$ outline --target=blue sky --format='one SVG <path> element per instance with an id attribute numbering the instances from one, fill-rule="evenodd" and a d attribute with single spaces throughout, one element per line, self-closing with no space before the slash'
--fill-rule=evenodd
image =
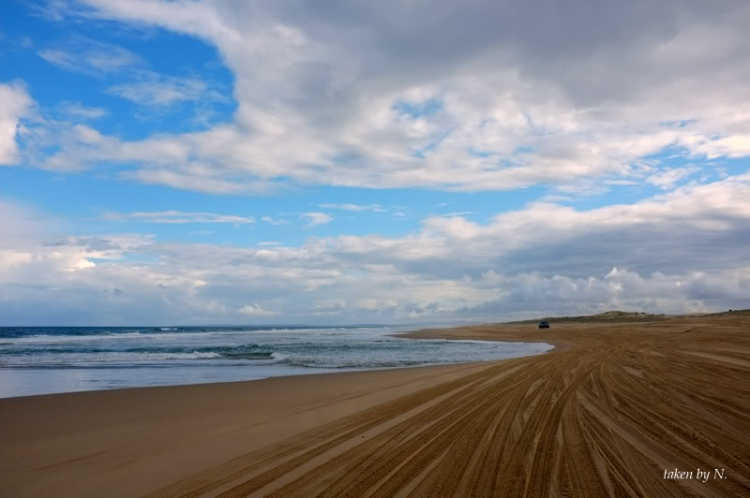
<path id="1" fill-rule="evenodd" d="M 750 295 L 750 267 L 739 249 L 748 243 L 748 176 L 750 148 L 749 63 L 740 55 L 750 48 L 743 29 L 749 10 L 742 2 L 729 2 L 724 10 L 643 6 L 651 15 L 580 1 L 588 22 L 558 12 L 552 27 L 532 5 L 510 9 L 503 2 L 434 6 L 429 27 L 416 21 L 425 13 L 397 3 L 322 11 L 312 3 L 301 17 L 299 4 L 288 2 L 192 2 L 88 0 L 6 1 L 0 8 L 0 216 L 7 232 L 0 246 L 0 309 L 11 323 L 128 323 L 133 316 L 159 323 L 317 322 L 322 323 L 495 320 L 540 314 L 597 312 L 615 307 L 664 312 L 685 312 L 740 307 Z M 46 312 L 29 315 L 44 302 Z"/>

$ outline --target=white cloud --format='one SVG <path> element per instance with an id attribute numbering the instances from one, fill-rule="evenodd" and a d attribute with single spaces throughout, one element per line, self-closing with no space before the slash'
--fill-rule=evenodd
<path id="1" fill-rule="evenodd" d="M 152 235 L 120 234 L 91 237 L 55 237 L 61 226 L 37 221 L 46 218 L 21 206 L 0 202 L 0 224 L 6 230 L 0 241 L 0 313 L 8 323 L 23 323 L 31 315 L 41 323 L 59 323 L 73 315 L 84 323 L 128 323 L 137 315 L 145 322 L 216 323 L 246 323 L 249 319 L 323 323 L 445 321 L 468 319 L 491 321 L 541 315 L 592 313 L 614 308 L 672 313 L 747 307 L 750 296 L 750 269 L 746 249 L 750 243 L 750 175 L 746 174 L 703 185 L 689 185 L 638 203 L 585 210 L 578 210 L 553 204 L 536 204 L 497 215 L 485 225 L 459 218 L 428 217 L 419 231 L 401 237 L 347 236 L 312 238 L 298 248 L 266 244 L 248 247 L 226 245 L 158 242 Z"/>
<path id="2" fill-rule="evenodd" d="M 678 182 L 698 171 L 698 167 L 693 166 L 669 169 L 650 176 L 647 179 L 648 182 L 662 189 L 671 189 Z"/>
<path id="3" fill-rule="evenodd" d="M 159 27 L 199 38 L 213 45 L 232 74 L 237 108 L 230 121 L 185 134 L 158 130 L 143 140 L 127 141 L 87 125 L 42 119 L 33 127 L 23 119 L 34 105 L 21 83 L 0 84 L 0 161 L 65 171 L 120 164 L 123 179 L 215 194 L 266 193 L 288 182 L 374 188 L 415 187 L 468 191 L 509 190 L 542 183 L 553 186 L 542 200 L 478 223 L 458 212 L 428 218 L 404 237 L 360 236 L 312 237 L 298 248 L 265 241 L 251 247 L 160 242 L 148 235 L 116 234 L 93 237 L 59 236 L 67 230 L 26 208 L 0 201 L 0 313 L 9 323 L 39 316 L 51 324 L 73 315 L 88 323 L 128 323 L 137 315 L 145 322 L 219 323 L 274 317 L 283 320 L 388 321 L 508 318 L 541 314 L 597 312 L 617 307 L 670 313 L 746 306 L 750 296 L 750 271 L 746 249 L 750 244 L 750 175 L 724 175 L 723 181 L 708 183 L 703 159 L 738 158 L 750 156 L 750 66 L 748 62 L 750 6 L 742 2 L 677 4 L 672 2 L 578 2 L 554 13 L 535 0 L 510 6 L 504 2 L 418 3 L 392 1 L 301 7 L 281 2 L 194 2 L 87 0 L 79 3 L 53 2 L 38 11 L 55 20 L 71 15 Z M 212 82 L 149 73 L 140 57 L 120 47 L 75 37 L 37 50 L 48 61 L 65 69 L 107 78 L 128 73 L 126 82 L 108 83 L 109 91 L 144 107 L 162 109 L 214 98 Z M 641 187 L 644 183 L 670 192 L 630 205 L 575 210 L 559 202 L 606 191 L 613 185 Z M 199 212 L 164 211 L 108 214 L 107 219 L 162 223 L 252 223 L 253 217 Z M 60 108 L 72 121 L 97 119 L 103 110 L 69 102 Z M 321 203 L 323 209 L 381 213 L 382 205 Z M 314 211 L 300 215 L 312 227 L 331 222 L 331 214 Z M 413 214 L 406 208 L 390 206 L 394 218 Z M 264 215 L 263 222 L 279 225 L 287 221 Z M 26 156 L 19 158 L 18 136 Z"/>
<path id="4" fill-rule="evenodd" d="M 362 212 L 366 211 L 373 212 L 387 212 L 380 204 L 370 204 L 366 205 L 346 203 L 341 204 L 331 203 L 325 203 L 318 206 L 325 209 L 334 209 L 358 212 Z"/>
<path id="5" fill-rule="evenodd" d="M 19 160 L 19 153 L 16 138 L 18 133 L 19 121 L 33 104 L 32 100 L 23 84 L 19 82 L 15 82 L 7 84 L 0 83 L 0 165 L 16 164 Z"/>
<path id="6" fill-rule="evenodd" d="M 239 311 L 241 314 L 249 316 L 272 316 L 278 314 L 272 311 L 264 309 L 256 303 L 252 304 L 243 306 Z"/>
<path id="7" fill-rule="evenodd" d="M 740 2 L 728 3 L 719 9 L 638 1 L 638 7 L 621 7 L 580 0 L 578 6 L 553 14 L 531 2 L 510 9 L 501 2 L 436 3 L 429 10 L 429 24 L 407 22 L 426 14 L 423 6 L 393 2 L 325 9 L 312 8 L 310 16 L 299 16 L 299 8 L 263 1 L 248 10 L 232 3 L 88 0 L 65 14 L 114 19 L 138 25 L 153 25 L 198 37 L 215 45 L 235 78 L 234 97 L 239 106 L 232 121 L 199 133 L 155 136 L 104 150 L 75 150 L 76 162 L 128 161 L 116 151 L 125 148 L 145 160 L 131 178 L 186 189 L 217 192 L 262 190 L 275 181 L 383 188 L 410 186 L 457 190 L 509 190 L 542 183 L 557 185 L 569 192 L 601 192 L 613 182 L 663 181 L 641 167 L 642 160 L 671 146 L 695 157 L 746 157 L 750 152 L 750 92 L 746 84 L 750 70 L 744 55 L 750 48 L 745 28 L 750 20 L 750 8 Z M 156 91 L 123 87 L 131 97 L 153 102 L 175 102 L 192 92 L 178 86 Z M 587 11 L 586 24 L 573 13 Z"/>
<path id="8" fill-rule="evenodd" d="M 78 12 L 71 3 L 66 0 L 48 0 L 45 2 L 36 2 L 30 3 L 26 6 L 28 9 L 30 14 L 36 16 L 49 20 L 58 22 L 63 20 L 68 16 Z"/>
<path id="9" fill-rule="evenodd" d="M 168 211 L 146 212 L 135 212 L 126 214 L 110 212 L 103 215 L 104 219 L 115 221 L 133 220 L 151 223 L 175 224 L 198 223 L 229 223 L 238 225 L 245 224 L 254 223 L 255 219 L 252 217 L 232 215 L 226 215 L 204 212 L 186 212 L 175 210 Z"/>
<path id="10" fill-rule="evenodd" d="M 477 214 L 477 212 L 475 211 L 458 211 L 454 212 L 446 213 L 440 215 L 440 216 L 447 217 L 461 217 L 473 214 Z"/>
<path id="11" fill-rule="evenodd" d="M 192 167 L 182 171 L 176 171 L 158 168 L 144 169 L 123 172 L 122 178 L 136 180 L 146 184 L 167 185 L 174 188 L 214 194 L 235 194 L 265 191 L 266 187 L 261 184 L 245 185 L 239 182 L 224 178 L 210 171 L 199 171 L 201 167 Z M 140 157 L 145 150 L 140 150 L 136 155 Z M 46 167 L 54 166 L 48 160 Z"/>
<path id="12" fill-rule="evenodd" d="M 84 120 L 90 120 L 102 118 L 107 115 L 106 109 L 99 107 L 86 106 L 78 102 L 66 102 L 61 103 L 60 110 L 66 115 L 72 118 Z"/>
<path id="13" fill-rule="evenodd" d="M 301 215 L 301 217 L 306 218 L 309 220 L 306 226 L 311 227 L 322 225 L 330 222 L 334 219 L 330 215 L 320 212 L 308 212 Z"/>
<path id="14" fill-rule="evenodd" d="M 100 75 L 120 71 L 143 63 L 142 58 L 125 48 L 79 36 L 74 36 L 59 44 L 36 52 L 40 57 L 48 62 L 66 70 L 89 74 Z"/>
<path id="15" fill-rule="evenodd" d="M 168 107 L 186 101 L 196 101 L 207 96 L 208 87 L 205 82 L 197 78 L 184 78 L 161 75 L 151 72 L 142 72 L 137 80 L 133 82 L 123 83 L 109 87 L 107 93 L 123 98 L 143 107 Z"/>
<path id="16" fill-rule="evenodd" d="M 73 63 L 75 60 L 74 55 L 62 50 L 56 49 L 46 49 L 38 53 L 39 56 L 48 62 L 67 69 L 76 69 Z"/>
<path id="17" fill-rule="evenodd" d="M 272 225 L 278 226 L 279 225 L 284 225 L 289 224 L 289 221 L 281 219 L 270 217 L 272 216 L 263 216 L 261 220 Z"/>

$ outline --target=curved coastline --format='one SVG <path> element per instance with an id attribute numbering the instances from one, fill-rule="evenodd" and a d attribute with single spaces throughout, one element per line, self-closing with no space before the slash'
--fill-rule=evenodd
<path id="1" fill-rule="evenodd" d="M 555 494 L 589 496 L 741 496 L 750 492 L 750 444 L 744 436 L 750 431 L 750 313 L 725 317 L 685 317 L 655 322 L 562 324 L 541 332 L 529 325 L 490 325 L 410 332 L 409 337 L 489 340 L 544 341 L 557 347 L 548 354 L 478 363 L 277 378 L 247 382 L 76 393 L 0 400 L 0 415 L 13 423 L 0 424 L 0 489 L 9 495 L 148 496 L 312 496 L 324 493 L 431 496 L 546 496 Z M 663 477 L 674 470 L 693 472 L 697 469 L 724 469 L 729 479 L 675 479 Z"/>

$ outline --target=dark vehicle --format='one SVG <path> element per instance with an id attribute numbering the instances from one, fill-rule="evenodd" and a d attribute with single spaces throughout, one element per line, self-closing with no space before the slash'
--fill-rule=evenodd
<path id="1" fill-rule="evenodd" d="M 539 321 L 538 328 L 541 329 L 545 328 L 549 329 L 550 328 L 550 324 L 546 321 L 541 321 L 540 323 Z"/>

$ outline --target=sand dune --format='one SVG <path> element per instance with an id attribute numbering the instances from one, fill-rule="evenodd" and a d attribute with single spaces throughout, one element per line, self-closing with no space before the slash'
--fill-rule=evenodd
<path id="1" fill-rule="evenodd" d="M 320 496 L 750 496 L 750 316 L 741 314 L 718 318 L 703 317 L 634 324 L 568 324 L 541 331 L 527 325 L 474 327 L 416 332 L 411 336 L 546 341 L 557 345 L 555 352 L 534 357 L 480 364 L 268 380 L 260 382 L 63 395 L 0 401 L 3 441 L 0 484 L 10 495 L 111 495 L 316 497 Z M 693 472 L 692 478 L 664 479 L 665 471 Z M 46 418 L 56 416 L 68 422 L 43 429 Z M 84 431 L 86 417 L 96 421 L 96 431 Z M 695 474 L 698 468 L 711 474 L 705 482 Z M 265 402 L 252 405 L 251 398 L 263 395 Z M 76 411 L 84 420 L 68 420 Z"/>

